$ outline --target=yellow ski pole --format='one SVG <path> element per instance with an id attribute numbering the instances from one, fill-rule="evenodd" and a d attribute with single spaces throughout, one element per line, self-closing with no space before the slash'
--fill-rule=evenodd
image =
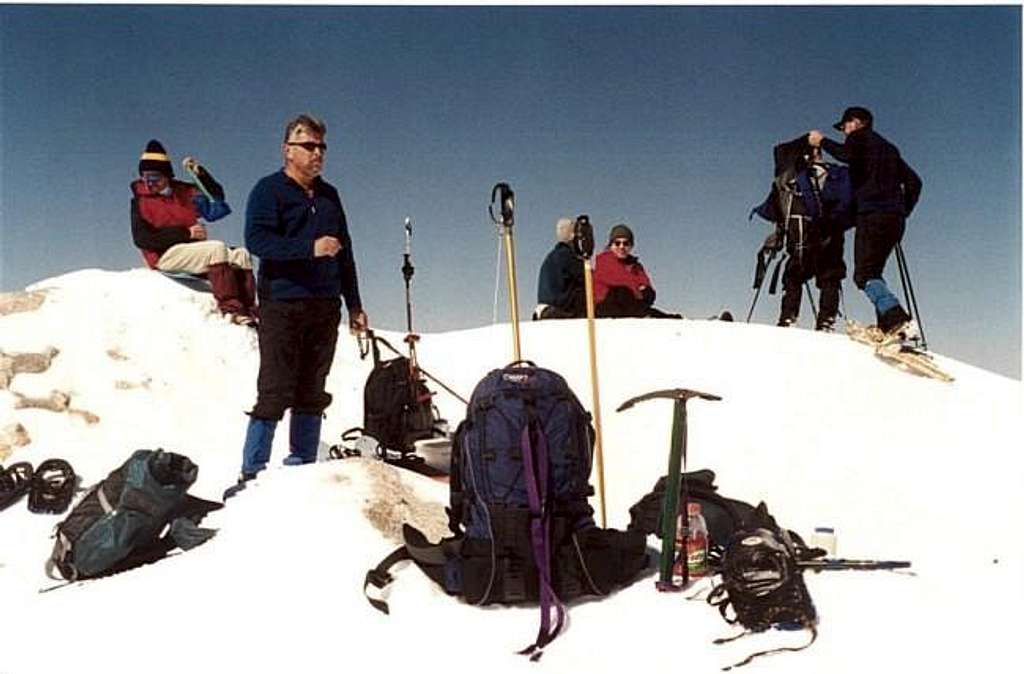
<path id="1" fill-rule="evenodd" d="M 504 243 L 509 285 L 509 297 L 510 317 L 513 333 L 513 359 L 516 363 L 521 360 L 521 353 L 518 310 L 517 282 L 516 278 L 514 241 L 512 235 L 512 228 L 514 224 L 514 193 L 507 183 L 497 183 L 492 190 L 492 204 L 489 209 L 493 221 L 501 226 L 501 233 Z M 496 198 L 500 198 L 501 218 L 496 218 L 492 207 Z"/>
<path id="2" fill-rule="evenodd" d="M 601 411 L 596 346 L 596 340 L 593 277 L 590 261 L 594 247 L 593 230 L 587 215 L 579 215 L 576 220 L 574 230 L 574 243 L 575 251 L 582 261 L 584 272 L 590 370 L 591 376 L 592 404 L 595 433 L 595 463 L 597 471 L 597 489 L 599 504 L 600 525 L 604 529 L 607 525 L 603 451 L 602 438 Z"/>

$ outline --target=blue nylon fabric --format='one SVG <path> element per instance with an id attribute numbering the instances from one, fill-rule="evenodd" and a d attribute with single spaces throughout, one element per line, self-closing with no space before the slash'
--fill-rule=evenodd
<path id="1" fill-rule="evenodd" d="M 899 305 L 898 298 L 889 290 L 883 279 L 872 279 L 867 282 L 864 287 L 864 291 L 875 307 L 877 314 L 881 315 L 893 308 Z"/>
<path id="2" fill-rule="evenodd" d="M 264 469 L 269 461 L 271 454 L 271 448 L 278 421 L 251 417 L 249 422 L 243 447 L 243 457 L 242 472 L 246 474 L 254 474 Z"/>

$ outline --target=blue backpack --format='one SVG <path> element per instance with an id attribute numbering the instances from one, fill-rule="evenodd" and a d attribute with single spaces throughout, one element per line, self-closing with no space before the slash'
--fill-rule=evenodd
<path id="1" fill-rule="evenodd" d="M 565 624 L 565 601 L 585 595 L 604 595 L 631 582 L 647 565 L 645 534 L 597 528 L 588 499 L 594 492 L 589 483 L 595 437 L 589 415 L 560 375 L 524 361 L 491 372 L 474 388 L 465 419 L 456 431 L 451 457 L 449 527 L 454 535 L 433 544 L 408 523 L 403 528 L 405 544 L 367 574 L 364 590 L 371 584 L 381 589 L 392 580 L 387 570 L 399 560 L 410 559 L 448 592 L 476 605 L 540 603 L 541 625 L 535 643 L 521 652 L 537 659 Z M 387 613 L 387 603 L 370 597 L 371 604 Z"/>

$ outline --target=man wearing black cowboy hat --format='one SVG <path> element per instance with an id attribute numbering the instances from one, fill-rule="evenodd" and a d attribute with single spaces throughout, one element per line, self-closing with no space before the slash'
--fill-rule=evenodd
<path id="1" fill-rule="evenodd" d="M 883 271 L 889 255 L 902 238 L 905 228 L 905 220 L 917 203 L 922 186 L 921 179 L 901 157 L 898 148 L 873 130 L 873 114 L 865 107 L 848 107 L 834 127 L 846 135 L 845 142 L 841 144 L 826 137 L 818 130 L 809 131 L 808 142 L 813 146 L 822 148 L 838 160 L 849 165 L 854 195 L 856 222 L 854 257 L 854 282 L 871 300 L 875 308 L 878 327 L 887 334 L 909 339 L 918 336 L 918 327 L 883 281 Z"/>

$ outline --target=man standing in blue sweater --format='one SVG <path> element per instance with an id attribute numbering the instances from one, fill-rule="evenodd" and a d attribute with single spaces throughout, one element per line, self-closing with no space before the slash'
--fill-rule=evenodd
<path id="1" fill-rule="evenodd" d="M 337 190 L 320 177 L 327 148 L 325 123 L 313 117 L 301 114 L 287 125 L 282 150 L 284 169 L 261 179 L 249 194 L 246 213 L 245 238 L 248 250 L 260 259 L 257 287 L 260 303 L 258 392 L 244 441 L 242 468 L 238 484 L 225 492 L 225 499 L 238 491 L 268 464 L 276 427 L 286 409 L 290 409 L 289 452 L 284 465 L 298 465 L 316 461 L 323 412 L 333 399 L 324 386 L 332 364 L 341 315 L 339 294 L 348 308 L 350 332 L 361 333 L 368 329 L 368 320 L 361 303 L 352 245 L 343 208 Z"/>

